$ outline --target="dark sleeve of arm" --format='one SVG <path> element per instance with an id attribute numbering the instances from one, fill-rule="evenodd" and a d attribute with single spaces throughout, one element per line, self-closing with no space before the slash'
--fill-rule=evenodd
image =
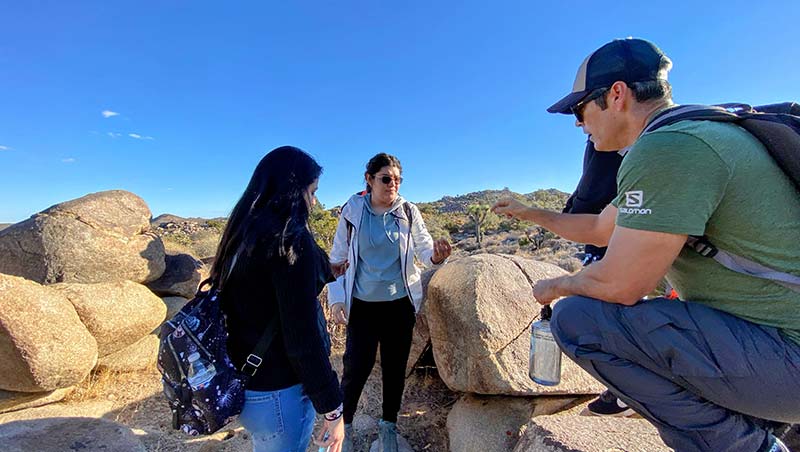
<path id="1" fill-rule="evenodd" d="M 599 152 L 595 150 L 593 145 L 590 141 L 587 145 L 582 176 L 564 211 L 568 213 L 582 213 L 599 214 L 616 196 L 617 173 L 623 157 L 616 152 Z"/>
<path id="2" fill-rule="evenodd" d="M 282 261 L 271 274 L 277 297 L 282 332 L 287 355 L 293 369 L 299 377 L 305 392 L 311 400 L 317 413 L 327 413 L 337 408 L 343 400 L 337 375 L 330 363 L 328 346 L 323 334 L 327 334 L 320 322 L 319 309 L 316 290 L 317 266 L 309 238 L 304 240 L 295 262 L 290 266 L 284 258 L 277 258 Z"/>

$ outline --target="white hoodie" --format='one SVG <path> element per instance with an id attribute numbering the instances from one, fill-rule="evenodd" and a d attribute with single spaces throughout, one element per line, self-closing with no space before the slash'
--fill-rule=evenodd
<path id="1" fill-rule="evenodd" d="M 408 204 L 391 212 L 399 219 L 399 241 L 402 273 L 408 296 L 418 313 L 423 301 L 420 269 L 415 265 L 414 258 L 426 267 L 437 266 L 431 261 L 434 251 L 433 240 L 428 232 L 418 208 L 413 204 L 400 198 L 400 203 Z M 330 263 L 350 262 L 346 272 L 335 281 L 328 284 L 328 300 L 329 306 L 339 303 L 345 303 L 345 311 L 349 317 L 358 260 L 358 240 L 362 214 L 365 207 L 366 197 L 362 195 L 354 195 L 343 206 L 330 254 Z M 407 216 L 407 211 L 411 216 L 410 222 Z"/>

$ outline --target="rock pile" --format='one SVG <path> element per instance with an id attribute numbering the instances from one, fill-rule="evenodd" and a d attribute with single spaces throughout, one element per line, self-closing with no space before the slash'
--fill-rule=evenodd
<path id="1" fill-rule="evenodd" d="M 22 222 L 0 231 L 0 358 L 4 363 L 4 371 L 0 376 L 0 413 L 56 402 L 62 399 L 94 369 L 129 371 L 144 369 L 155 364 L 158 345 L 157 332 L 169 312 L 175 312 L 193 295 L 205 269 L 197 259 L 187 255 L 166 255 L 160 238 L 150 231 L 150 210 L 142 199 L 131 193 L 117 190 L 92 194 L 51 207 Z"/>

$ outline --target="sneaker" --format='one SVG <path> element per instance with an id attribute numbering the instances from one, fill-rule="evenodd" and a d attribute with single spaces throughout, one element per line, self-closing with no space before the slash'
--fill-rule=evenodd
<path id="1" fill-rule="evenodd" d="M 587 407 L 588 414 L 599 416 L 618 417 L 627 417 L 635 414 L 635 412 L 623 402 L 619 399 L 610 391 L 606 390 L 595 400 L 589 403 Z"/>
<path id="2" fill-rule="evenodd" d="M 354 432 L 352 424 L 345 424 L 344 431 L 345 429 L 345 434 L 344 439 L 342 445 L 341 452 L 353 452 L 354 450 L 353 440 L 354 436 Z"/>
<path id="3" fill-rule="evenodd" d="M 381 419 L 378 424 L 379 430 L 379 435 L 378 440 L 380 447 L 378 452 L 398 452 L 397 434 L 396 427 L 396 423 L 385 421 Z"/>
<path id="4" fill-rule="evenodd" d="M 777 437 L 773 437 L 773 442 L 771 447 L 768 452 L 791 452 L 785 444 L 778 438 Z"/>

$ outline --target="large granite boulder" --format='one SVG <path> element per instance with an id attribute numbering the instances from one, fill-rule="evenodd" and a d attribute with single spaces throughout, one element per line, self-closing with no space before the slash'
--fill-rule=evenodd
<path id="1" fill-rule="evenodd" d="M 44 284 L 63 282 L 93 283 L 120 280 L 128 280 L 143 283 L 155 280 L 163 274 L 165 267 L 164 245 L 159 237 L 149 231 L 150 210 L 143 200 L 134 194 L 119 190 L 91 194 L 53 206 L 33 216 L 29 219 L 0 231 L 0 272 L 23 277 Z"/>
<path id="2" fill-rule="evenodd" d="M 120 350 L 133 344 L 154 331 L 166 318 L 166 307 L 162 300 L 144 286 L 130 281 L 119 281 L 115 282 L 91 284 L 63 283 L 49 286 L 61 293 L 72 303 L 80 318 L 97 341 L 98 355 L 102 357 Z"/>
<path id="3" fill-rule="evenodd" d="M 0 274 L 0 360 L 4 369 L 0 374 L 0 390 L 26 392 L 43 392 L 72 386 L 82 381 L 95 365 L 97 358 L 97 342 L 82 322 L 71 303 L 64 295 L 53 289 L 19 277 Z"/>
<path id="4" fill-rule="evenodd" d="M 192 298 L 197 291 L 198 286 L 202 279 L 208 276 L 209 271 L 201 261 L 188 254 L 167 254 L 165 259 L 166 265 L 165 271 L 160 278 L 147 284 L 148 288 L 158 295 L 163 297 L 170 296 L 177 296 L 187 298 Z"/>
<path id="5" fill-rule="evenodd" d="M 100 357 L 97 364 L 97 369 L 121 372 L 130 372 L 154 368 L 158 357 L 159 341 L 158 335 L 150 334 L 131 345 L 108 355 Z"/>
<path id="6" fill-rule="evenodd" d="M 163 297 L 162 301 L 166 308 L 166 320 L 168 320 L 175 316 L 186 304 L 190 300 L 182 297 Z"/>
<path id="7" fill-rule="evenodd" d="M 542 386 L 535 383 L 528 376 L 531 323 L 538 318 L 541 308 L 533 298 L 532 287 L 537 281 L 564 275 L 565 271 L 553 265 L 514 256 L 479 254 L 451 262 L 436 272 L 429 285 L 426 313 L 435 359 L 440 376 L 449 388 L 455 391 L 492 395 L 593 394 L 603 391 L 602 385 L 567 358 L 562 359 L 561 385 L 556 386 Z"/>
<path id="8" fill-rule="evenodd" d="M 646 420 L 638 418 L 614 418 L 587 416 L 568 416 L 555 415 L 535 417 L 529 424 L 513 452 L 664 452 L 673 451 L 661 441 L 656 429 Z"/>
<path id="9" fill-rule="evenodd" d="M 69 388 L 64 388 L 51 391 L 37 393 L 21 392 L 0 391 L 0 414 L 13 411 L 17 411 L 49 404 L 61 401 L 74 390 L 74 386 Z"/>
<path id="10" fill-rule="evenodd" d="M 56 418 L 15 421 L 0 425 L 0 443 L 4 452 L 28 452 L 32 451 L 49 452 L 74 451 L 89 452 L 146 452 L 144 446 L 131 429 L 115 422 L 102 419 L 74 417 L 64 418 Z"/>
<path id="11" fill-rule="evenodd" d="M 447 418 L 447 427 L 451 451 L 468 452 L 511 452 L 533 416 L 555 413 L 574 403 L 576 398 L 544 397 L 514 397 L 465 395 L 454 405 Z"/>

